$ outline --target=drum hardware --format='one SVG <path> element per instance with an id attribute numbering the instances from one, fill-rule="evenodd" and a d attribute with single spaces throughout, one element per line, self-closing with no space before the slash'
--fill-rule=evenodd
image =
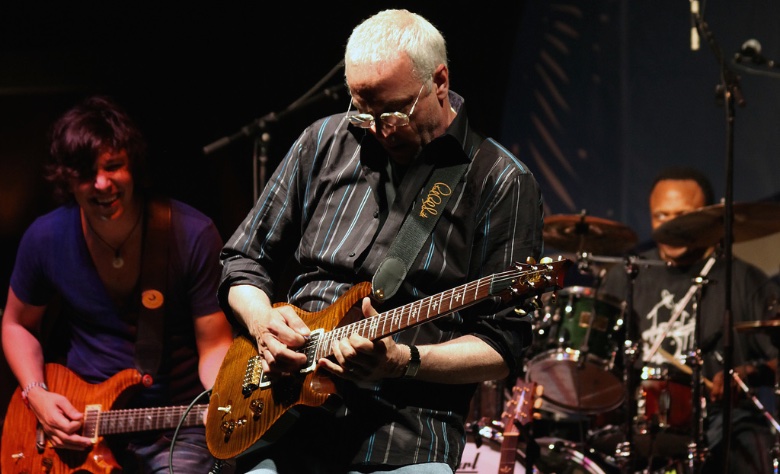
<path id="1" fill-rule="evenodd" d="M 772 342 L 776 347 L 780 346 L 780 314 L 776 314 L 774 319 L 750 321 L 737 323 L 733 325 L 736 332 L 752 332 L 756 331 L 770 334 Z M 742 382 L 734 370 L 732 374 L 742 390 L 746 393 L 767 418 L 775 429 L 775 441 L 772 450 L 773 474 L 780 472 L 780 428 L 777 421 L 749 391 L 747 385 Z M 780 411 L 780 354 L 778 354 L 777 362 L 777 366 L 775 370 L 775 384 L 774 389 L 776 410 Z M 721 364 L 720 354 L 716 352 L 716 356 Z"/>
<path id="2" fill-rule="evenodd" d="M 693 371 L 690 366 L 682 363 L 678 360 L 672 355 L 660 347 L 657 352 L 666 359 L 670 363 L 683 372 L 688 375 L 693 375 Z M 712 381 L 707 378 L 702 376 L 701 381 L 708 389 L 712 389 Z"/>
<path id="3" fill-rule="evenodd" d="M 757 408 L 761 411 L 763 415 L 769 422 L 773 426 L 776 433 L 780 433 L 780 424 L 768 411 L 737 373 L 736 371 L 732 371 L 732 376 L 739 387 Z M 716 352 L 716 356 L 722 363 L 722 356 Z"/>
<path id="4" fill-rule="evenodd" d="M 636 325 L 632 322 L 627 325 L 624 347 L 624 365 L 623 380 L 626 400 L 633 400 L 635 395 L 644 393 L 644 397 L 638 397 L 638 404 L 629 403 L 624 429 L 625 441 L 618 443 L 615 452 L 615 458 L 623 470 L 635 473 L 636 457 L 635 435 L 650 435 L 650 448 L 646 450 L 652 458 L 657 431 L 670 423 L 668 418 L 671 408 L 671 394 L 662 390 L 654 394 L 659 398 L 653 408 L 657 411 L 658 419 L 650 423 L 647 418 L 647 396 L 635 374 L 636 363 L 640 354 L 636 332 Z M 664 358 L 676 360 L 672 355 L 665 352 L 660 347 L 668 332 L 693 297 L 695 299 L 692 306 L 695 322 L 693 348 L 686 357 L 686 364 L 676 363 L 676 367 L 685 366 L 692 376 L 691 397 L 694 412 L 691 421 L 691 439 L 687 447 L 688 466 L 692 472 L 698 472 L 706 456 L 706 449 L 704 441 L 702 397 L 701 388 L 701 369 L 702 363 L 699 336 L 701 324 L 698 308 L 703 286 L 708 283 L 706 276 L 716 261 L 714 254 L 705 264 L 699 276 L 694 279 L 688 292 L 675 306 L 665 331 L 657 337 L 649 351 L 642 357 L 643 365 L 643 378 L 648 379 L 647 365 L 656 353 L 660 353 Z M 639 273 L 639 266 L 633 255 L 625 258 L 625 272 L 629 282 L 627 286 L 626 307 L 633 313 L 633 300 L 634 282 Z"/>
<path id="5" fill-rule="evenodd" d="M 518 449 L 514 472 L 519 474 L 524 473 L 547 474 L 563 473 L 594 474 L 605 474 L 613 472 L 596 453 L 586 453 L 576 444 L 559 438 L 545 437 L 536 439 L 539 449 L 539 454 L 534 468 L 527 468 L 528 462 L 526 453 L 527 447 L 522 444 Z M 495 441 L 489 433 L 478 448 L 474 439 L 468 439 L 459 465 L 454 474 L 494 474 L 500 472 L 500 442 Z"/>

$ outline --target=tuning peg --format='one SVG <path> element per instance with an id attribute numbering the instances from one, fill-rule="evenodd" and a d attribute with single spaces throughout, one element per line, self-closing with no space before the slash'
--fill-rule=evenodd
<path id="1" fill-rule="evenodd" d="M 532 257 L 528 256 L 526 260 L 526 263 L 530 265 L 536 264 L 536 260 Z"/>
<path id="2" fill-rule="evenodd" d="M 545 264 L 552 263 L 553 261 L 553 259 L 549 257 L 543 257 L 540 261 L 541 264 Z"/>

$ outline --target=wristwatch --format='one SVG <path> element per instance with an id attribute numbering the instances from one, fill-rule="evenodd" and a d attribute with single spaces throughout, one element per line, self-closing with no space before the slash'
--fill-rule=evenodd
<path id="1" fill-rule="evenodd" d="M 416 376 L 420 366 L 421 361 L 419 351 L 417 347 L 413 345 L 409 345 L 410 353 L 410 359 L 406 366 L 402 377 L 406 379 L 413 378 Z"/>

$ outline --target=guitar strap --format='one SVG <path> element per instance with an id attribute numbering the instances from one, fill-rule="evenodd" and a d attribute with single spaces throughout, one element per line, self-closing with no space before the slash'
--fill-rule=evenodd
<path id="1" fill-rule="evenodd" d="M 372 281 L 373 296 L 380 302 L 388 300 L 396 293 L 407 274 L 409 268 L 441 215 L 459 180 L 464 174 L 470 163 L 466 162 L 435 169 L 424 188 L 428 191 L 420 206 L 412 205 L 401 227 L 397 236 L 393 241 L 384 259 L 379 265 Z"/>
<path id="2" fill-rule="evenodd" d="M 141 304 L 138 321 L 137 336 L 135 348 L 135 358 L 136 366 L 143 376 L 143 384 L 148 387 L 153 383 L 161 362 L 165 312 L 165 292 L 167 288 L 171 211 L 170 199 L 165 198 L 149 198 L 147 205 L 147 220 L 142 255 L 140 282 L 141 296 Z"/>

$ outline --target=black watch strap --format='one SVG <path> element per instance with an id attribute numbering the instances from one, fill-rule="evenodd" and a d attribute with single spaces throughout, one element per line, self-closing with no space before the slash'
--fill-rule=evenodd
<path id="1" fill-rule="evenodd" d="M 413 345 L 409 345 L 410 351 L 410 359 L 404 370 L 403 378 L 414 378 L 417 374 L 421 363 L 419 351 L 417 347 Z"/>

